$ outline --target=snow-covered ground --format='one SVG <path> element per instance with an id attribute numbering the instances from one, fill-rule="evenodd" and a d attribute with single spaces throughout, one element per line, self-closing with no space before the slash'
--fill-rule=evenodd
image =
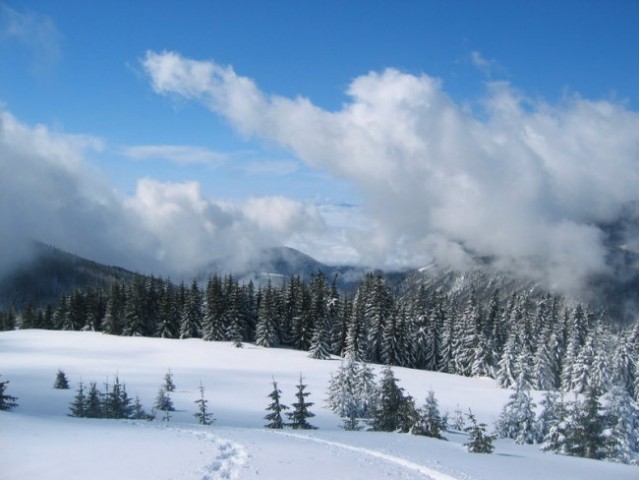
<path id="1" fill-rule="evenodd" d="M 106 336 L 98 333 L 27 330 L 0 333 L 0 380 L 10 380 L 7 391 L 18 398 L 19 407 L 9 412 L 0 412 L 0 480 L 111 479 L 321 479 L 465 479 L 469 480 L 542 479 L 639 479 L 638 467 L 542 453 L 537 446 L 519 446 L 508 440 L 497 440 L 494 455 L 469 454 L 463 446 L 464 434 L 446 433 L 447 441 L 394 433 L 346 432 L 340 428 L 341 420 L 323 406 L 330 373 L 336 370 L 340 362 L 312 360 L 303 352 L 281 349 L 267 349 L 248 345 L 238 350 L 228 343 Z M 171 397 L 177 410 L 169 422 L 98 420 L 73 418 L 66 416 L 78 382 L 97 382 L 99 387 L 117 374 L 131 397 L 138 396 L 149 411 L 169 368 L 177 388 Z M 397 368 L 395 373 L 404 388 L 422 405 L 429 389 L 434 390 L 442 411 L 471 410 L 491 426 L 509 395 L 488 379 L 472 379 L 437 373 Z M 278 381 L 285 403 L 292 404 L 300 373 L 304 376 L 316 416 L 310 420 L 320 429 L 311 431 L 275 431 L 262 428 L 273 376 Z M 194 415 L 201 381 L 216 421 L 211 427 L 198 425 Z M 64 370 L 71 383 L 71 390 L 52 389 L 57 369 Z"/>

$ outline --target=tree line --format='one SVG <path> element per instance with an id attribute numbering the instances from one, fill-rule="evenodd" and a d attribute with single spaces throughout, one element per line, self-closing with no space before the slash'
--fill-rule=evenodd
<path id="1" fill-rule="evenodd" d="M 332 355 L 352 358 L 356 361 L 431 370 L 467 376 L 494 377 L 503 388 L 521 382 L 525 388 L 582 392 L 592 389 L 600 395 L 619 385 L 636 401 L 639 397 L 639 323 L 625 328 L 614 328 L 603 313 L 597 313 L 586 305 L 570 302 L 561 296 L 548 294 L 534 296 L 524 289 L 503 297 L 496 288 L 487 299 L 480 299 L 471 285 L 463 295 L 434 286 L 413 284 L 391 289 L 382 275 L 367 274 L 353 294 L 338 290 L 335 282 L 319 272 L 308 282 L 294 276 L 276 285 L 270 280 L 261 286 L 239 282 L 231 275 L 209 277 L 204 286 L 194 281 L 189 285 L 151 277 L 140 277 L 129 283 L 116 283 L 107 288 L 78 289 L 61 296 L 57 304 L 41 309 L 27 307 L 20 313 L 0 312 L 0 329 L 33 328 L 100 331 L 108 334 L 170 338 L 201 338 L 207 341 L 230 341 L 239 347 L 248 342 L 267 347 L 287 347 L 308 351 L 313 358 L 324 359 Z"/>

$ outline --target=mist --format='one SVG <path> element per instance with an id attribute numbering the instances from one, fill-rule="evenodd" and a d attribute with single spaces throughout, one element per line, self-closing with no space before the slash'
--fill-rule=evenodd
<path id="1" fill-rule="evenodd" d="M 349 99 L 337 112 L 324 110 L 305 97 L 289 98 L 261 92 L 256 82 L 235 72 L 233 67 L 186 58 L 175 52 L 148 52 L 142 62 L 155 93 L 200 102 L 243 135 L 279 145 L 311 166 L 353 183 L 363 195 L 363 210 L 373 226 L 368 234 L 349 238 L 364 263 L 376 266 L 415 266 L 430 261 L 456 268 L 469 268 L 477 256 L 492 258 L 499 268 L 527 275 L 558 288 L 574 290 L 590 275 L 610 272 L 602 224 L 616 221 L 625 205 L 638 199 L 639 161 L 639 115 L 618 101 L 584 99 L 576 93 L 568 93 L 556 104 L 529 98 L 508 82 L 487 82 L 484 97 L 462 105 L 447 95 L 443 81 L 424 74 L 416 75 L 392 69 L 369 73 L 353 79 L 346 92 Z"/>
<path id="2" fill-rule="evenodd" d="M 130 196 L 123 195 L 108 184 L 104 173 L 92 166 L 89 158 L 105 149 L 105 141 L 95 137 L 54 132 L 42 125 L 30 126 L 21 122 L 9 112 L 0 110 L 0 263 L 0 276 L 30 257 L 32 241 L 39 241 L 98 262 L 125 267 L 142 273 L 189 278 L 210 261 L 228 256 L 240 259 L 249 258 L 263 247 L 282 244 L 299 231 L 321 232 L 324 227 L 322 218 L 316 208 L 279 196 L 250 198 L 241 203 L 224 202 L 207 198 L 196 181 L 176 183 L 158 181 L 151 178 L 139 178 L 135 193 Z"/>

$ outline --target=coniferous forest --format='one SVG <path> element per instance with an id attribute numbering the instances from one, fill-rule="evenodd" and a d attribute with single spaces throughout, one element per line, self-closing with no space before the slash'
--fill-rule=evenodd
<path id="1" fill-rule="evenodd" d="M 201 338 L 206 341 L 230 341 L 239 347 L 248 342 L 267 347 L 284 347 L 307 351 L 312 358 L 324 359 L 332 355 L 351 358 L 357 361 L 429 370 L 468 376 L 484 376 L 495 378 L 501 386 L 583 393 L 591 390 L 602 396 L 614 386 L 624 389 L 636 401 L 639 397 L 639 373 L 636 359 L 639 352 L 639 324 L 623 328 L 614 326 L 603 314 L 596 313 L 587 306 L 550 294 L 532 295 L 526 289 L 503 297 L 496 288 L 484 301 L 479 299 L 471 285 L 466 295 L 457 295 L 426 285 L 390 287 L 382 275 L 367 274 L 353 294 L 340 291 L 335 282 L 319 272 L 306 282 L 295 276 L 276 284 L 270 281 L 257 288 L 252 282 L 240 283 L 231 276 L 211 276 L 203 287 L 195 281 L 188 285 L 151 277 L 137 277 L 133 282 L 112 284 L 109 288 L 90 287 L 62 295 L 57 304 L 38 309 L 27 307 L 18 314 L 8 311 L 0 312 L 0 327 L 5 330 L 16 328 L 99 331 L 114 335 L 172 338 Z"/>

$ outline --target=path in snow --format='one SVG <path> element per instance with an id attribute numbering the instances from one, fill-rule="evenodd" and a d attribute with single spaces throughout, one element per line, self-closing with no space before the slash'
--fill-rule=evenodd
<path id="1" fill-rule="evenodd" d="M 218 454 L 211 464 L 207 465 L 203 468 L 204 474 L 201 480 L 230 480 L 237 479 L 243 466 L 246 464 L 248 456 L 246 450 L 240 445 L 218 437 L 209 432 L 194 432 L 198 438 L 215 443 L 218 449 Z"/>
<path id="2" fill-rule="evenodd" d="M 331 446 L 378 458 L 418 472 L 433 480 L 471 480 L 471 477 L 464 475 L 460 478 L 452 476 L 429 467 L 409 461 L 400 457 L 370 449 L 365 448 L 305 435 L 283 432 L 273 432 L 281 435 L 301 439 Z"/>

